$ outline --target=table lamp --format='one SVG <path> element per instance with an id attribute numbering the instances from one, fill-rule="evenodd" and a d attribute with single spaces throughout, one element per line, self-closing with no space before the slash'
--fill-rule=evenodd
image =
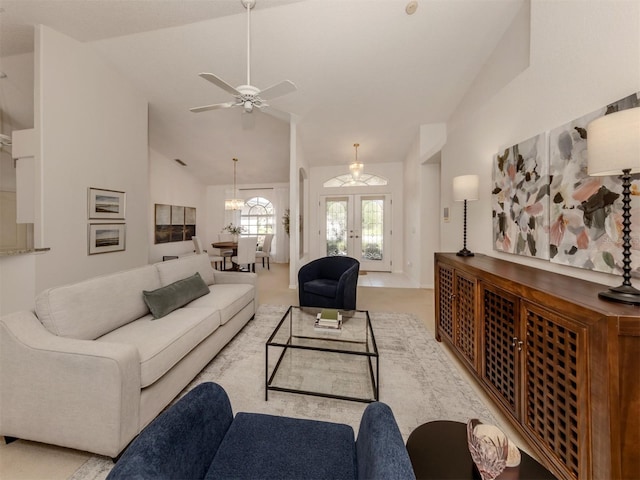
<path id="1" fill-rule="evenodd" d="M 454 201 L 464 201 L 464 238 L 463 249 L 457 252 L 456 255 L 465 257 L 474 256 L 474 253 L 468 250 L 466 246 L 467 232 L 467 201 L 473 201 L 478 199 L 479 177 L 476 175 L 464 175 L 462 176 L 458 176 L 453 179 L 453 197 Z"/>
<path id="2" fill-rule="evenodd" d="M 640 172 L 640 108 L 633 108 L 602 116 L 590 123 L 587 128 L 587 140 L 588 172 L 589 176 L 598 176 L 621 175 L 623 190 L 622 194 L 623 212 L 623 284 L 598 294 L 604 300 L 635 305 L 640 305 L 640 291 L 633 287 L 631 283 L 631 215 L 630 210 L 631 174 Z"/>

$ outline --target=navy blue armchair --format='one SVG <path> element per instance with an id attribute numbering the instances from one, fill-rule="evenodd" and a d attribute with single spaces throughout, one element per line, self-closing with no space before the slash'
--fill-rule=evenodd
<path id="1" fill-rule="evenodd" d="M 218 384 L 207 382 L 196 387 L 151 423 L 127 449 L 111 471 L 106 480 L 164 480 L 187 479 L 288 480 L 355 479 L 416 480 L 410 459 L 391 409 L 382 402 L 371 403 L 365 410 L 359 428 L 357 441 L 352 427 L 346 424 L 253 413 L 239 413 L 234 416 L 226 392 Z"/>
<path id="2" fill-rule="evenodd" d="M 329 256 L 312 261 L 299 269 L 298 280 L 299 306 L 303 306 L 352 310 L 356 310 L 356 298 L 359 269 L 359 261 L 353 258 L 344 256 Z"/>

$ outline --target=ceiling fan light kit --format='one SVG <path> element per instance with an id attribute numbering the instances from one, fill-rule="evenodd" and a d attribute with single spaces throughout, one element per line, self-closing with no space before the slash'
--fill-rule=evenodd
<path id="1" fill-rule="evenodd" d="M 286 80 L 262 90 L 252 85 L 251 84 L 251 13 L 251 9 L 256 5 L 256 0 L 240 0 L 247 13 L 247 80 L 245 85 L 234 87 L 224 80 L 212 73 L 201 72 L 199 76 L 231 94 L 235 99 L 235 101 L 221 103 L 191 108 L 190 111 L 196 113 L 212 110 L 241 106 L 246 113 L 252 113 L 255 108 L 261 109 L 270 105 L 265 101 L 294 92 L 297 88 L 293 82 Z"/>

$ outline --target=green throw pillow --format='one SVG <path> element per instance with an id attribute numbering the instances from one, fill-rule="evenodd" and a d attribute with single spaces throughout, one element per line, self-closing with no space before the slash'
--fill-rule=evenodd
<path id="1" fill-rule="evenodd" d="M 210 293 L 209 288 L 201 277 L 197 271 L 194 275 L 177 281 L 164 287 L 151 291 L 143 290 L 144 300 L 155 319 L 163 317 L 175 310 L 200 297 Z"/>

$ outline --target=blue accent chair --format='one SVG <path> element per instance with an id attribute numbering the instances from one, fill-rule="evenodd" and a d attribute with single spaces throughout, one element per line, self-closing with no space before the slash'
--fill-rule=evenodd
<path id="1" fill-rule="evenodd" d="M 229 400 L 223 388 L 217 384 L 209 382 L 199 385 L 153 421 L 129 446 L 108 475 L 107 480 L 136 479 L 170 480 L 177 479 L 279 479 L 381 479 L 414 480 L 415 476 L 406 448 L 392 412 L 386 404 L 378 402 L 369 404 L 364 412 L 356 442 L 353 428 L 344 424 L 252 413 L 238 413 L 234 418 Z"/>
<path id="2" fill-rule="evenodd" d="M 298 272 L 298 283 L 299 305 L 303 306 L 352 310 L 356 310 L 356 296 L 360 262 L 354 258 L 343 256 L 330 256 L 317 259 L 301 267 Z"/>

